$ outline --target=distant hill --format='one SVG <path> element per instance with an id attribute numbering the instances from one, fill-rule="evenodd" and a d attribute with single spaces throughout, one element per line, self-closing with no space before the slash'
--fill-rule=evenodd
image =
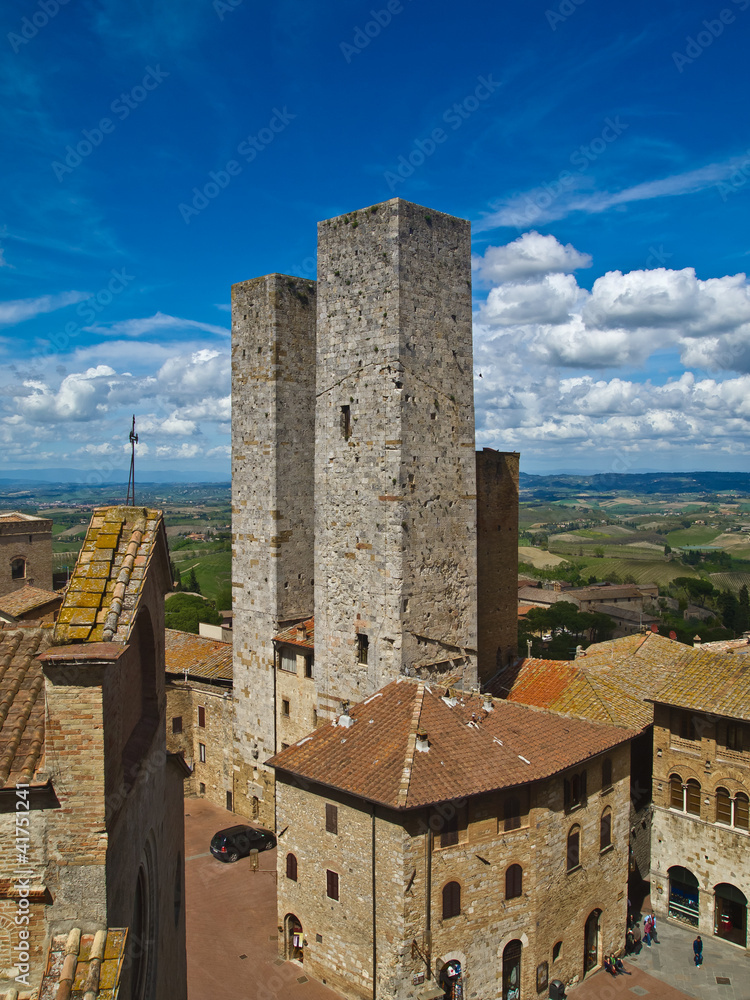
<path id="1" fill-rule="evenodd" d="M 115 471 L 100 475 L 97 471 L 67 468 L 50 468 L 35 470 L 3 470 L 0 474 L 0 485 L 41 483 L 86 486 L 92 484 L 128 484 L 128 469 L 121 472 Z M 202 470 L 179 471 L 173 470 L 163 471 L 136 468 L 136 484 L 163 483 L 217 483 L 230 481 L 230 473 L 213 472 Z"/>
<path id="2" fill-rule="evenodd" d="M 685 473 L 608 473 L 592 475 L 557 475 L 545 476 L 520 473 L 520 490 L 540 499 L 557 499 L 583 493 L 625 493 L 667 495 L 734 493 L 750 495 L 750 473 L 732 472 L 689 472 Z"/>

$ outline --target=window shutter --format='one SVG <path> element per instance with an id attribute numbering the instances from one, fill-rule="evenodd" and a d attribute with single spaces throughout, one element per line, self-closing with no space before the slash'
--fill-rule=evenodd
<path id="1" fill-rule="evenodd" d="M 337 825 L 337 806 L 330 804 L 326 804 L 326 831 L 335 834 L 338 832 Z"/>

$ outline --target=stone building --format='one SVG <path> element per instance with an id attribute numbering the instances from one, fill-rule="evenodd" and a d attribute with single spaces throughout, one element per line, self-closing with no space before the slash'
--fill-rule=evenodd
<path id="1" fill-rule="evenodd" d="M 0 620 L 13 625 L 21 621 L 54 622 L 63 601 L 63 593 L 45 590 L 28 584 L 0 597 Z"/>
<path id="2" fill-rule="evenodd" d="M 745 657 L 696 650 L 683 669 L 654 695 L 654 751 L 651 898 L 655 913 L 689 924 L 705 936 L 713 934 L 747 949 L 747 905 L 750 894 L 750 665 Z"/>
<path id="3" fill-rule="evenodd" d="M 184 784 L 185 795 L 199 795 L 232 812 L 234 797 L 233 715 L 232 706 L 232 645 L 228 642 L 166 628 L 165 639 L 167 752 L 182 754 L 191 771 Z"/>
<path id="4" fill-rule="evenodd" d="M 186 996 L 182 782 L 186 771 L 183 759 L 165 753 L 164 641 L 163 594 L 170 584 L 166 536 L 159 511 L 117 506 L 95 511 L 55 627 L 13 627 L 0 631 L 0 702 L 5 712 L 0 717 L 0 990 L 14 988 L 24 997 L 70 996 L 74 983 L 85 983 L 91 997 L 111 996 L 119 985 L 121 998 L 148 1000 Z M 28 924 L 16 924 L 18 914 L 29 916 Z"/>
<path id="5" fill-rule="evenodd" d="M 603 954 L 623 948 L 627 900 L 630 740 L 635 731 L 578 720 L 500 701 L 452 692 L 441 698 L 426 682 L 401 678 L 274 757 L 279 835 L 277 882 L 281 956 L 301 962 L 305 970 L 348 997 L 428 998 L 442 995 L 514 998 L 541 995 L 553 978 L 573 983 L 601 964 Z"/>
<path id="6" fill-rule="evenodd" d="M 27 584 L 52 591 L 52 547 L 51 540 L 52 520 L 16 512 L 0 513 L 0 595 L 4 595 Z"/>
<path id="7" fill-rule="evenodd" d="M 282 731 L 297 728 L 282 718 L 272 637 L 314 616 L 317 645 L 313 675 L 301 676 L 291 699 L 305 706 L 298 718 L 333 719 L 343 703 L 361 700 L 395 677 L 413 675 L 471 687 L 493 675 L 515 652 L 516 614 L 518 455 L 487 450 L 475 456 L 471 322 L 470 227 L 466 221 L 396 199 L 319 223 L 318 284 L 275 274 L 233 286 L 233 570 L 238 811 L 273 823 L 273 775 L 263 762 L 285 742 Z"/>

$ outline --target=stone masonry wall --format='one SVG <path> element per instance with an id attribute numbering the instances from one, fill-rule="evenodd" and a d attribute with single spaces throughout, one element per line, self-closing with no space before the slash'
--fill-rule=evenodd
<path id="1" fill-rule="evenodd" d="M 478 662 L 479 680 L 484 683 L 515 656 L 517 643 L 518 497 L 519 475 L 519 453 L 496 452 L 487 448 L 476 454 L 477 482 Z"/>
<path id="2" fill-rule="evenodd" d="M 233 285 L 232 381 L 233 625 L 236 770 L 235 810 L 273 826 L 273 774 L 263 763 L 275 752 L 273 636 L 290 621 L 311 616 L 313 608 L 313 485 L 316 291 L 314 282 L 278 275 L 272 275 Z"/>
<path id="3" fill-rule="evenodd" d="M 360 701 L 408 668 L 437 677 L 463 669 L 469 684 L 476 680 L 476 502 L 471 317 L 470 228 L 467 222 L 396 199 L 319 224 L 319 288 L 317 351 L 315 579 L 316 661 L 321 712 L 335 713 L 339 700 Z M 368 637 L 367 664 L 358 653 L 359 634 Z"/>
<path id="4" fill-rule="evenodd" d="M 5 595 L 22 587 L 27 584 L 43 589 L 52 590 L 52 541 L 51 536 L 52 520 L 40 518 L 26 522 L 0 522 L 0 595 Z M 11 562 L 18 557 L 26 559 L 26 573 L 24 578 L 12 580 Z"/>

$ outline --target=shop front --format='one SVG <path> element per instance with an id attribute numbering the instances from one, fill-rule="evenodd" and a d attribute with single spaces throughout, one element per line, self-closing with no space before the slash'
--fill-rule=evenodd
<path id="1" fill-rule="evenodd" d="M 715 903 L 714 908 L 714 931 L 715 935 L 743 947 L 747 947 L 747 899 L 740 889 L 729 883 L 721 883 L 716 886 L 714 890 Z"/>

